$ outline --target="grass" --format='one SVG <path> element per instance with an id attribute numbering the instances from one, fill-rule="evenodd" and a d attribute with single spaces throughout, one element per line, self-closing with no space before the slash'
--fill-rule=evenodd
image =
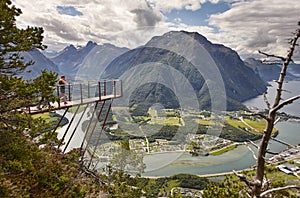
<path id="1" fill-rule="evenodd" d="M 177 117 L 166 117 L 164 118 L 158 117 L 156 118 L 152 118 L 150 122 L 151 124 L 166 125 L 179 126 L 184 125 L 181 123 L 183 123 L 182 119 Z"/>
<path id="2" fill-rule="evenodd" d="M 198 124 L 205 125 L 211 125 L 212 124 L 211 120 L 210 120 L 196 119 L 195 120 Z"/>
<path id="3" fill-rule="evenodd" d="M 226 119 L 226 122 L 230 125 L 237 128 L 248 128 L 248 126 L 244 124 L 244 123 L 239 120 L 231 119 Z"/>
<path id="4" fill-rule="evenodd" d="M 278 165 L 269 165 L 268 167 L 267 165 L 266 172 L 267 178 L 274 183 L 280 182 L 285 181 L 283 182 L 290 181 L 295 181 L 297 185 L 300 185 L 300 181 L 296 176 L 291 174 L 287 174 L 282 172 L 276 167 Z M 249 170 L 245 172 L 247 172 L 247 175 L 255 175 L 255 170 Z"/>
<path id="5" fill-rule="evenodd" d="M 173 117 L 167 117 L 164 124 L 166 125 L 170 125 L 181 126 L 182 124 L 181 125 L 182 121 L 181 118 Z M 181 119 L 181 123 L 180 121 Z"/>
<path id="6" fill-rule="evenodd" d="M 149 120 L 149 117 L 145 116 L 132 116 L 134 120 L 146 121 Z"/>
<path id="7" fill-rule="evenodd" d="M 79 113 L 83 112 L 86 106 L 87 105 L 80 105 L 79 109 L 78 109 L 77 113 Z M 78 107 L 71 107 L 68 111 L 71 113 L 75 113 L 77 108 Z"/>
<path id="8" fill-rule="evenodd" d="M 249 125 L 254 128 L 258 130 L 259 130 L 259 132 L 252 130 L 252 132 L 257 134 L 261 134 L 265 128 L 267 123 L 265 119 L 264 121 L 263 119 L 258 121 L 254 120 L 246 119 L 244 121 Z M 273 128 L 273 133 L 274 133 L 278 130 L 275 128 Z"/>
<path id="9" fill-rule="evenodd" d="M 151 117 L 145 116 L 134 116 L 133 118 L 136 120 L 142 121 L 146 121 L 150 119 L 150 124 L 166 125 L 179 126 L 183 126 L 184 124 L 184 122 L 182 118 L 179 118 L 175 116 L 170 116 L 171 115 L 175 115 L 175 112 L 172 111 L 166 112 L 167 115 L 164 117 L 159 117 L 157 111 L 158 110 L 152 109 L 154 110 L 149 110 L 148 112 L 150 116 Z"/>
<path id="10" fill-rule="evenodd" d="M 260 131 L 264 130 L 264 129 L 266 125 L 266 121 L 264 120 L 262 120 L 256 121 L 248 119 L 244 119 L 245 122 L 254 128 L 258 130 L 262 130 Z"/>
<path id="11" fill-rule="evenodd" d="M 165 113 L 169 116 L 175 116 L 176 112 L 174 111 L 166 111 Z"/>
<path id="12" fill-rule="evenodd" d="M 226 116 L 226 122 L 230 125 L 236 128 L 247 128 L 249 131 L 250 132 L 254 134 L 262 134 L 264 129 L 265 129 L 266 125 L 266 121 L 262 119 L 263 120 L 258 120 L 244 119 L 245 124 L 241 120 L 235 119 L 230 119 L 229 116 Z M 275 127 L 273 130 L 273 133 L 277 132 L 277 130 Z"/>
<path id="13" fill-rule="evenodd" d="M 223 153 L 227 152 L 236 148 L 236 144 L 232 144 L 230 145 L 218 150 L 210 152 L 209 154 L 214 156 L 223 154 Z"/>
<path id="14" fill-rule="evenodd" d="M 32 116 L 34 119 L 41 118 L 45 120 L 45 121 L 49 123 L 53 121 L 56 121 L 60 118 L 56 117 L 51 117 L 49 113 L 50 112 L 46 112 L 44 113 L 32 115 Z"/>
<path id="15" fill-rule="evenodd" d="M 48 119 L 50 118 L 49 112 L 44 112 L 46 113 L 42 113 L 33 115 L 31 116 L 35 119 L 39 118 Z"/>

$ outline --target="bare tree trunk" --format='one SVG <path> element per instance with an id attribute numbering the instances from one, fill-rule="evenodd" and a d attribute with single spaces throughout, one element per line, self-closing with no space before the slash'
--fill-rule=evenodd
<path id="1" fill-rule="evenodd" d="M 267 126 L 265 130 L 264 129 L 264 133 L 261 144 L 259 148 L 259 152 L 258 152 L 256 173 L 255 184 L 252 191 L 252 197 L 259 197 L 260 195 L 263 183 L 264 175 L 265 156 L 268 146 L 269 141 L 271 137 L 272 131 L 273 130 L 276 113 L 272 112 L 272 115 L 270 112 L 269 114 L 267 122 Z"/>
<path id="2" fill-rule="evenodd" d="M 286 74 L 287 69 L 289 64 L 292 59 L 293 54 L 294 50 L 297 45 L 297 41 L 300 36 L 300 29 L 297 29 L 297 30 L 294 37 L 291 41 L 291 46 L 289 50 L 286 58 L 284 58 L 284 62 L 282 65 L 282 69 L 279 77 L 276 95 L 275 98 L 273 105 L 269 108 L 269 112 L 268 116 L 264 116 L 267 121 L 267 125 L 263 135 L 262 141 L 261 141 L 258 153 L 257 162 L 255 181 L 253 182 L 252 195 L 253 198 L 258 198 L 261 194 L 263 189 L 264 173 L 265 159 L 265 155 L 267 152 L 269 141 L 271 137 L 274 126 L 277 111 L 286 105 L 291 103 L 296 100 L 300 98 L 300 95 L 289 99 L 285 101 L 281 102 L 282 97 L 281 99 L 283 89 L 283 85 Z M 270 55 L 269 56 L 277 57 L 279 56 Z M 299 24 L 297 25 L 300 25 L 300 21 Z"/>

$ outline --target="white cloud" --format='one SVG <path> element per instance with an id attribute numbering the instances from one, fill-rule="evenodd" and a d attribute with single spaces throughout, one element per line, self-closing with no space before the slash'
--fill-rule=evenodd
<path id="1" fill-rule="evenodd" d="M 264 0 L 254 0 L 250 1 L 246 1 L 235 3 L 230 10 L 220 14 L 211 16 L 209 21 L 211 25 L 218 26 L 220 33 L 215 39 L 215 41 L 222 43 L 237 50 L 241 54 L 250 54 L 257 53 L 257 50 L 261 50 L 273 54 L 277 54 L 285 57 L 288 47 L 288 39 L 292 37 L 292 33 L 296 30 L 298 21 L 300 20 L 299 15 L 300 6 L 299 1 L 291 0 L 268 0 L 267 2 Z"/>
<path id="2" fill-rule="evenodd" d="M 174 0 L 170 1 L 162 0 L 148 0 L 149 4 L 156 8 L 165 12 L 168 12 L 172 10 L 173 9 L 181 10 L 182 9 L 190 10 L 194 11 L 200 9 L 202 4 L 206 2 L 217 3 L 220 1 L 218 0 Z"/>
<path id="3" fill-rule="evenodd" d="M 129 47 L 135 47 L 146 42 L 148 38 L 147 35 L 154 32 L 150 30 L 150 27 L 159 26 L 161 28 L 166 26 L 160 21 L 164 21 L 164 17 L 159 11 L 149 7 L 149 5 L 146 1 L 136 0 L 126 1 L 128 0 L 96 0 L 84 2 L 83 1 L 61 0 L 52 0 L 47 2 L 40 0 L 14 0 L 14 4 L 22 10 L 23 14 L 17 18 L 17 24 L 22 27 L 31 26 L 42 26 L 45 31 L 44 37 L 45 35 L 44 43 L 53 49 L 60 49 L 68 43 L 83 45 L 90 40 L 100 43 L 110 42 L 117 45 L 121 45 Z M 58 6 L 66 6 L 71 7 L 83 14 L 74 16 L 63 14 L 57 10 Z M 141 30 L 144 26 L 147 31 L 145 34 L 140 31 L 134 31 L 137 29 Z M 130 39 L 134 41 L 128 41 L 129 37 L 119 37 L 122 35 L 131 35 Z"/>
<path id="4" fill-rule="evenodd" d="M 253 0 L 174 0 L 170 1 L 160 0 L 90 0 L 86 1 L 70 0 L 53 0 L 45 2 L 44 0 L 13 0 L 14 4 L 22 10 L 23 14 L 17 18 L 17 24 L 22 27 L 33 26 L 41 26 L 45 29 L 44 37 L 45 35 L 44 44 L 48 45 L 50 49 L 59 50 L 69 44 L 80 45 L 84 45 L 90 40 L 99 43 L 110 43 L 131 48 L 144 44 L 153 36 L 160 35 L 170 30 L 177 30 L 196 31 L 202 34 L 214 43 L 220 43 L 232 48 L 237 51 L 241 55 L 256 53 L 258 49 L 274 54 L 285 55 L 288 46 L 287 39 L 291 37 L 291 33 L 296 29 L 299 16 L 300 5 L 298 1 L 294 0 Z M 210 27 L 200 26 L 191 26 L 184 24 L 179 17 L 171 23 L 162 13 L 177 9 L 196 10 L 201 9 L 201 5 L 206 2 L 217 3 L 222 1 L 233 2 L 230 10 L 223 13 L 212 15 L 209 20 Z M 78 14 L 74 16 L 63 14 L 56 6 L 70 7 L 83 15 Z M 219 32 L 215 32 L 217 28 Z"/>

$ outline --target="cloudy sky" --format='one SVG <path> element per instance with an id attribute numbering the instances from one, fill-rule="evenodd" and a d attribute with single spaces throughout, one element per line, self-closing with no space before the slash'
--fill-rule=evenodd
<path id="1" fill-rule="evenodd" d="M 208 38 L 211 42 L 216 43 L 223 44 L 237 51 L 242 57 L 246 57 L 250 54 L 257 54 L 257 50 L 261 50 L 267 52 L 283 56 L 287 53 L 288 41 L 297 27 L 297 24 L 300 19 L 299 11 L 300 9 L 300 0 L 52 0 L 48 1 L 42 0 L 12 0 L 15 5 L 22 10 L 23 14 L 17 18 L 17 25 L 20 27 L 35 26 L 41 26 L 45 29 L 44 38 L 44 44 L 48 45 L 48 50 L 52 50 L 59 51 L 69 44 L 78 45 L 84 45 L 89 41 L 93 41 L 99 44 L 106 43 L 111 43 L 121 47 L 126 47 L 133 48 L 145 44 L 151 37 L 162 34 L 171 30 L 178 30 L 195 31 Z M 297 56 L 300 54 L 298 49 Z"/>

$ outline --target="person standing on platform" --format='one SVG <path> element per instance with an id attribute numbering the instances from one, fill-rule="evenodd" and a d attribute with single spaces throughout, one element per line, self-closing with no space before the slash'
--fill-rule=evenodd
<path id="1" fill-rule="evenodd" d="M 59 99 L 61 100 L 65 103 L 63 104 L 67 104 L 66 97 L 67 97 L 66 92 L 66 87 L 67 83 L 66 78 L 63 74 L 58 82 L 59 88 L 61 94 L 61 98 Z"/>

